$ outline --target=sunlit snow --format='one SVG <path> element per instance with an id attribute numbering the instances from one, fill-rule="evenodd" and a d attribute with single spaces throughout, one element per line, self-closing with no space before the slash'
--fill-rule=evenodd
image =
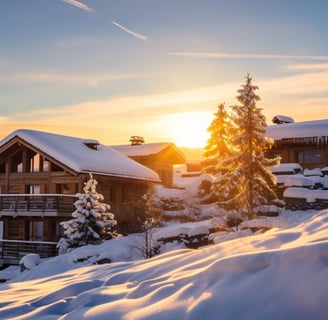
<path id="1" fill-rule="evenodd" d="M 142 259 L 142 252 L 136 248 L 143 242 L 142 235 L 134 235 L 110 241 L 98 246 L 88 246 L 77 249 L 68 254 L 49 259 L 24 272 L 13 271 L 13 279 L 0 285 L 1 292 L 0 319 L 7 319 L 109 319 L 124 319 L 128 320 L 145 319 L 195 319 L 326 319 L 328 312 L 328 209 L 320 212 L 283 212 L 280 218 L 286 226 L 278 225 L 265 233 L 255 234 L 241 234 L 235 239 L 225 241 L 196 250 L 186 249 L 171 250 L 148 260 Z M 109 264 L 97 265 L 91 264 L 100 257 L 107 257 L 113 261 Z M 206 228 L 204 224 L 199 225 L 194 228 Z M 169 232 L 173 233 L 173 225 Z M 85 258 L 84 262 L 77 263 Z"/>

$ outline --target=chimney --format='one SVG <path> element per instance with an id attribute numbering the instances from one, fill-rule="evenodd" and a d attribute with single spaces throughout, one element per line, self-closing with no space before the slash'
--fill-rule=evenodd
<path id="1" fill-rule="evenodd" d="M 129 142 L 130 140 L 131 145 L 133 146 L 137 145 L 141 145 L 145 143 L 143 142 L 145 142 L 143 137 L 139 136 L 131 136 Z"/>

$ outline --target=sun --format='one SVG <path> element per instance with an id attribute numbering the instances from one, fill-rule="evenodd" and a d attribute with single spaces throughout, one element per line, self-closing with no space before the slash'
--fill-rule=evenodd
<path id="1" fill-rule="evenodd" d="M 211 122 L 212 114 L 207 112 L 182 112 L 180 113 L 176 113 L 169 116 L 169 123 L 170 131 L 172 138 L 177 146 L 181 147 L 200 148 L 204 148 L 209 137 L 207 130 Z"/>

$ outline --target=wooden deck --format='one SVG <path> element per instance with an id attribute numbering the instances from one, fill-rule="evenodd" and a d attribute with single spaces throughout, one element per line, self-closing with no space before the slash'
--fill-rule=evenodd
<path id="1" fill-rule="evenodd" d="M 10 240 L 0 240 L 0 266 L 11 265 L 18 265 L 20 260 L 26 255 L 32 253 L 39 254 L 41 258 L 46 258 L 55 256 L 58 254 L 56 246 L 58 244 L 55 242 L 29 241 Z"/>
<path id="2" fill-rule="evenodd" d="M 54 216 L 65 213 L 70 213 L 74 211 L 74 202 L 77 200 L 76 195 L 50 194 L 0 194 L 0 215 L 5 216 L 15 216 L 19 215 L 30 216 L 46 216 L 44 215 Z"/>

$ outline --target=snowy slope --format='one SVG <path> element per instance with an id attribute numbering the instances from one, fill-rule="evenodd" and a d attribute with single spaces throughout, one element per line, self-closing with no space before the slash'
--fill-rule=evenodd
<path id="1" fill-rule="evenodd" d="M 324 210 L 299 224 L 295 223 L 282 229 L 273 229 L 265 233 L 224 242 L 197 250 L 176 250 L 165 253 L 149 260 L 142 260 L 78 267 L 74 260 L 91 247 L 81 248 L 77 252 L 53 258 L 24 273 L 11 281 L 0 285 L 1 293 L 0 319 L 9 319 L 87 319 L 135 320 L 140 319 L 178 319 L 208 320 L 227 319 L 327 319 L 328 309 L 328 210 Z M 101 249 L 115 260 L 115 256 L 119 251 L 128 252 L 119 241 L 108 241 Z"/>

